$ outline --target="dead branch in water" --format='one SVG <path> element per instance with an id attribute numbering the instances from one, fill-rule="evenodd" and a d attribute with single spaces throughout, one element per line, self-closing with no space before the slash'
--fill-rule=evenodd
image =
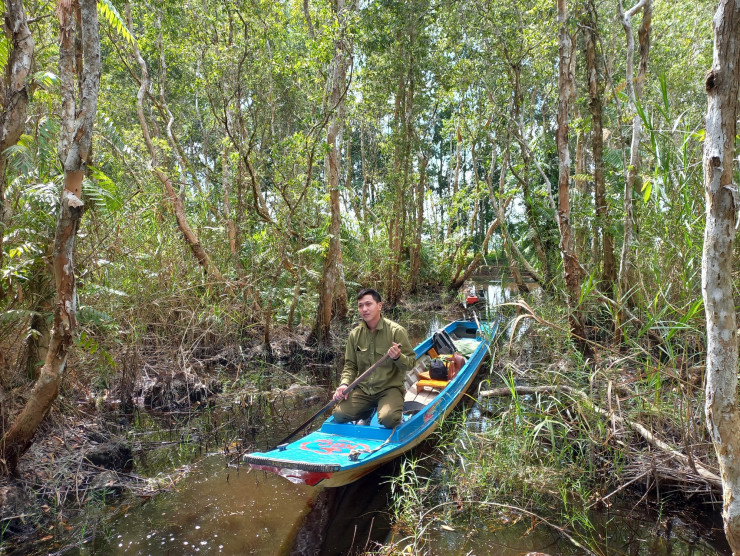
<path id="1" fill-rule="evenodd" d="M 712 488 L 721 492 L 722 482 L 719 476 L 694 459 L 689 457 L 656 436 L 643 425 L 616 414 L 615 412 L 606 410 L 597 405 L 581 390 L 565 385 L 547 385 L 545 386 L 527 386 L 503 387 L 490 390 L 481 391 L 478 396 L 482 398 L 499 397 L 508 397 L 514 394 L 521 395 L 549 394 L 560 392 L 578 397 L 589 408 L 608 419 L 614 427 L 618 424 L 626 425 L 651 445 L 668 455 L 671 459 L 687 468 L 684 472 L 685 478 L 699 479 L 709 484 Z"/>

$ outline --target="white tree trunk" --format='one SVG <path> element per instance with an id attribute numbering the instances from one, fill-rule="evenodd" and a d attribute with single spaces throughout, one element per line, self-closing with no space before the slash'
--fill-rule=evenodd
<path id="1" fill-rule="evenodd" d="M 723 485 L 723 516 L 726 536 L 735 556 L 740 554 L 740 414 L 737 403 L 738 354 L 735 306 L 732 290 L 733 246 L 735 234 L 735 219 L 738 206 L 736 185 L 732 183 L 740 74 L 740 0 L 721 0 L 713 21 L 714 33 L 713 67 L 705 79 L 708 102 L 704 154 L 706 221 L 702 267 L 702 288 L 707 322 L 706 411 L 707 423 L 718 459 Z"/>
<path id="2" fill-rule="evenodd" d="M 634 213 L 632 199 L 634 188 L 640 169 L 639 145 L 642 137 L 642 121 L 637 112 L 637 105 L 642 95 L 647 68 L 647 62 L 649 54 L 649 41 L 652 12 L 652 0 L 641 0 L 626 13 L 620 0 L 618 4 L 620 18 L 626 35 L 627 48 L 626 57 L 626 89 L 633 117 L 632 124 L 632 136 L 630 150 L 630 159 L 625 182 L 623 202 L 624 218 L 624 237 L 620 260 L 619 274 L 618 278 L 622 295 L 626 294 L 632 285 L 631 272 L 632 259 L 631 252 L 634 242 Z M 632 18 L 639 10 L 643 10 L 643 19 L 639 30 L 640 48 L 640 63 L 637 80 L 634 79 L 634 40 L 632 24 Z"/>

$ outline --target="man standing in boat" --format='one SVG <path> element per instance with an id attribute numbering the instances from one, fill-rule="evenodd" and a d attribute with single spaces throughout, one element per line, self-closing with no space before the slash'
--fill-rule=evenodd
<path id="1" fill-rule="evenodd" d="M 401 422 L 404 397 L 403 384 L 405 375 L 415 365 L 415 355 L 406 331 L 403 327 L 381 315 L 382 303 L 380 294 L 375 289 L 362 289 L 357 296 L 359 313 L 363 321 L 350 332 L 345 353 L 345 362 L 340 385 L 335 391 L 334 399 L 340 402 L 332 412 L 337 423 L 345 423 L 369 418 L 374 408 L 378 407 L 378 420 L 384 427 L 393 428 Z M 382 358 L 386 354 L 390 357 L 347 395 L 344 391 L 358 376 Z"/>

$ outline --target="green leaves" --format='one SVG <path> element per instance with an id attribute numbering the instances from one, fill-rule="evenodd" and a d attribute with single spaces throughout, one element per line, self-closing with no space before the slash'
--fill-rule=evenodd
<path id="1" fill-rule="evenodd" d="M 9 40 L 5 34 L 0 34 L 0 71 L 4 74 L 6 70 L 7 65 L 9 61 L 10 52 L 11 48 L 11 44 Z"/>
<path id="2" fill-rule="evenodd" d="M 120 192 L 116 184 L 107 175 L 97 168 L 90 166 L 90 174 L 92 179 L 85 178 L 83 181 L 83 192 L 86 198 L 91 200 L 98 208 L 106 212 L 114 212 L 119 210 L 123 205 L 123 201 L 120 196 Z"/>
<path id="3" fill-rule="evenodd" d="M 58 85 L 59 81 L 58 75 L 56 73 L 49 71 L 40 71 L 33 74 L 33 80 L 40 86 L 46 89 L 50 89 Z"/>
<path id="4" fill-rule="evenodd" d="M 652 189 L 652 181 L 649 179 L 644 179 L 641 190 L 643 194 L 643 200 L 646 204 L 649 200 L 651 195 Z"/>
<path id="5" fill-rule="evenodd" d="M 98 0 L 97 5 L 98 10 L 104 18 L 117 32 L 121 36 L 130 43 L 134 44 L 135 40 L 128 30 L 123 20 L 114 5 L 108 0 Z"/>

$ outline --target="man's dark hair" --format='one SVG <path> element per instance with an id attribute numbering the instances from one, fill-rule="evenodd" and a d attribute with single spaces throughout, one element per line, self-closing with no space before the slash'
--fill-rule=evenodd
<path id="1" fill-rule="evenodd" d="M 367 288 L 361 290 L 357 295 L 357 299 L 358 301 L 363 297 L 367 295 L 371 295 L 374 300 L 378 303 L 382 301 L 380 293 L 376 290 L 371 288 Z"/>

